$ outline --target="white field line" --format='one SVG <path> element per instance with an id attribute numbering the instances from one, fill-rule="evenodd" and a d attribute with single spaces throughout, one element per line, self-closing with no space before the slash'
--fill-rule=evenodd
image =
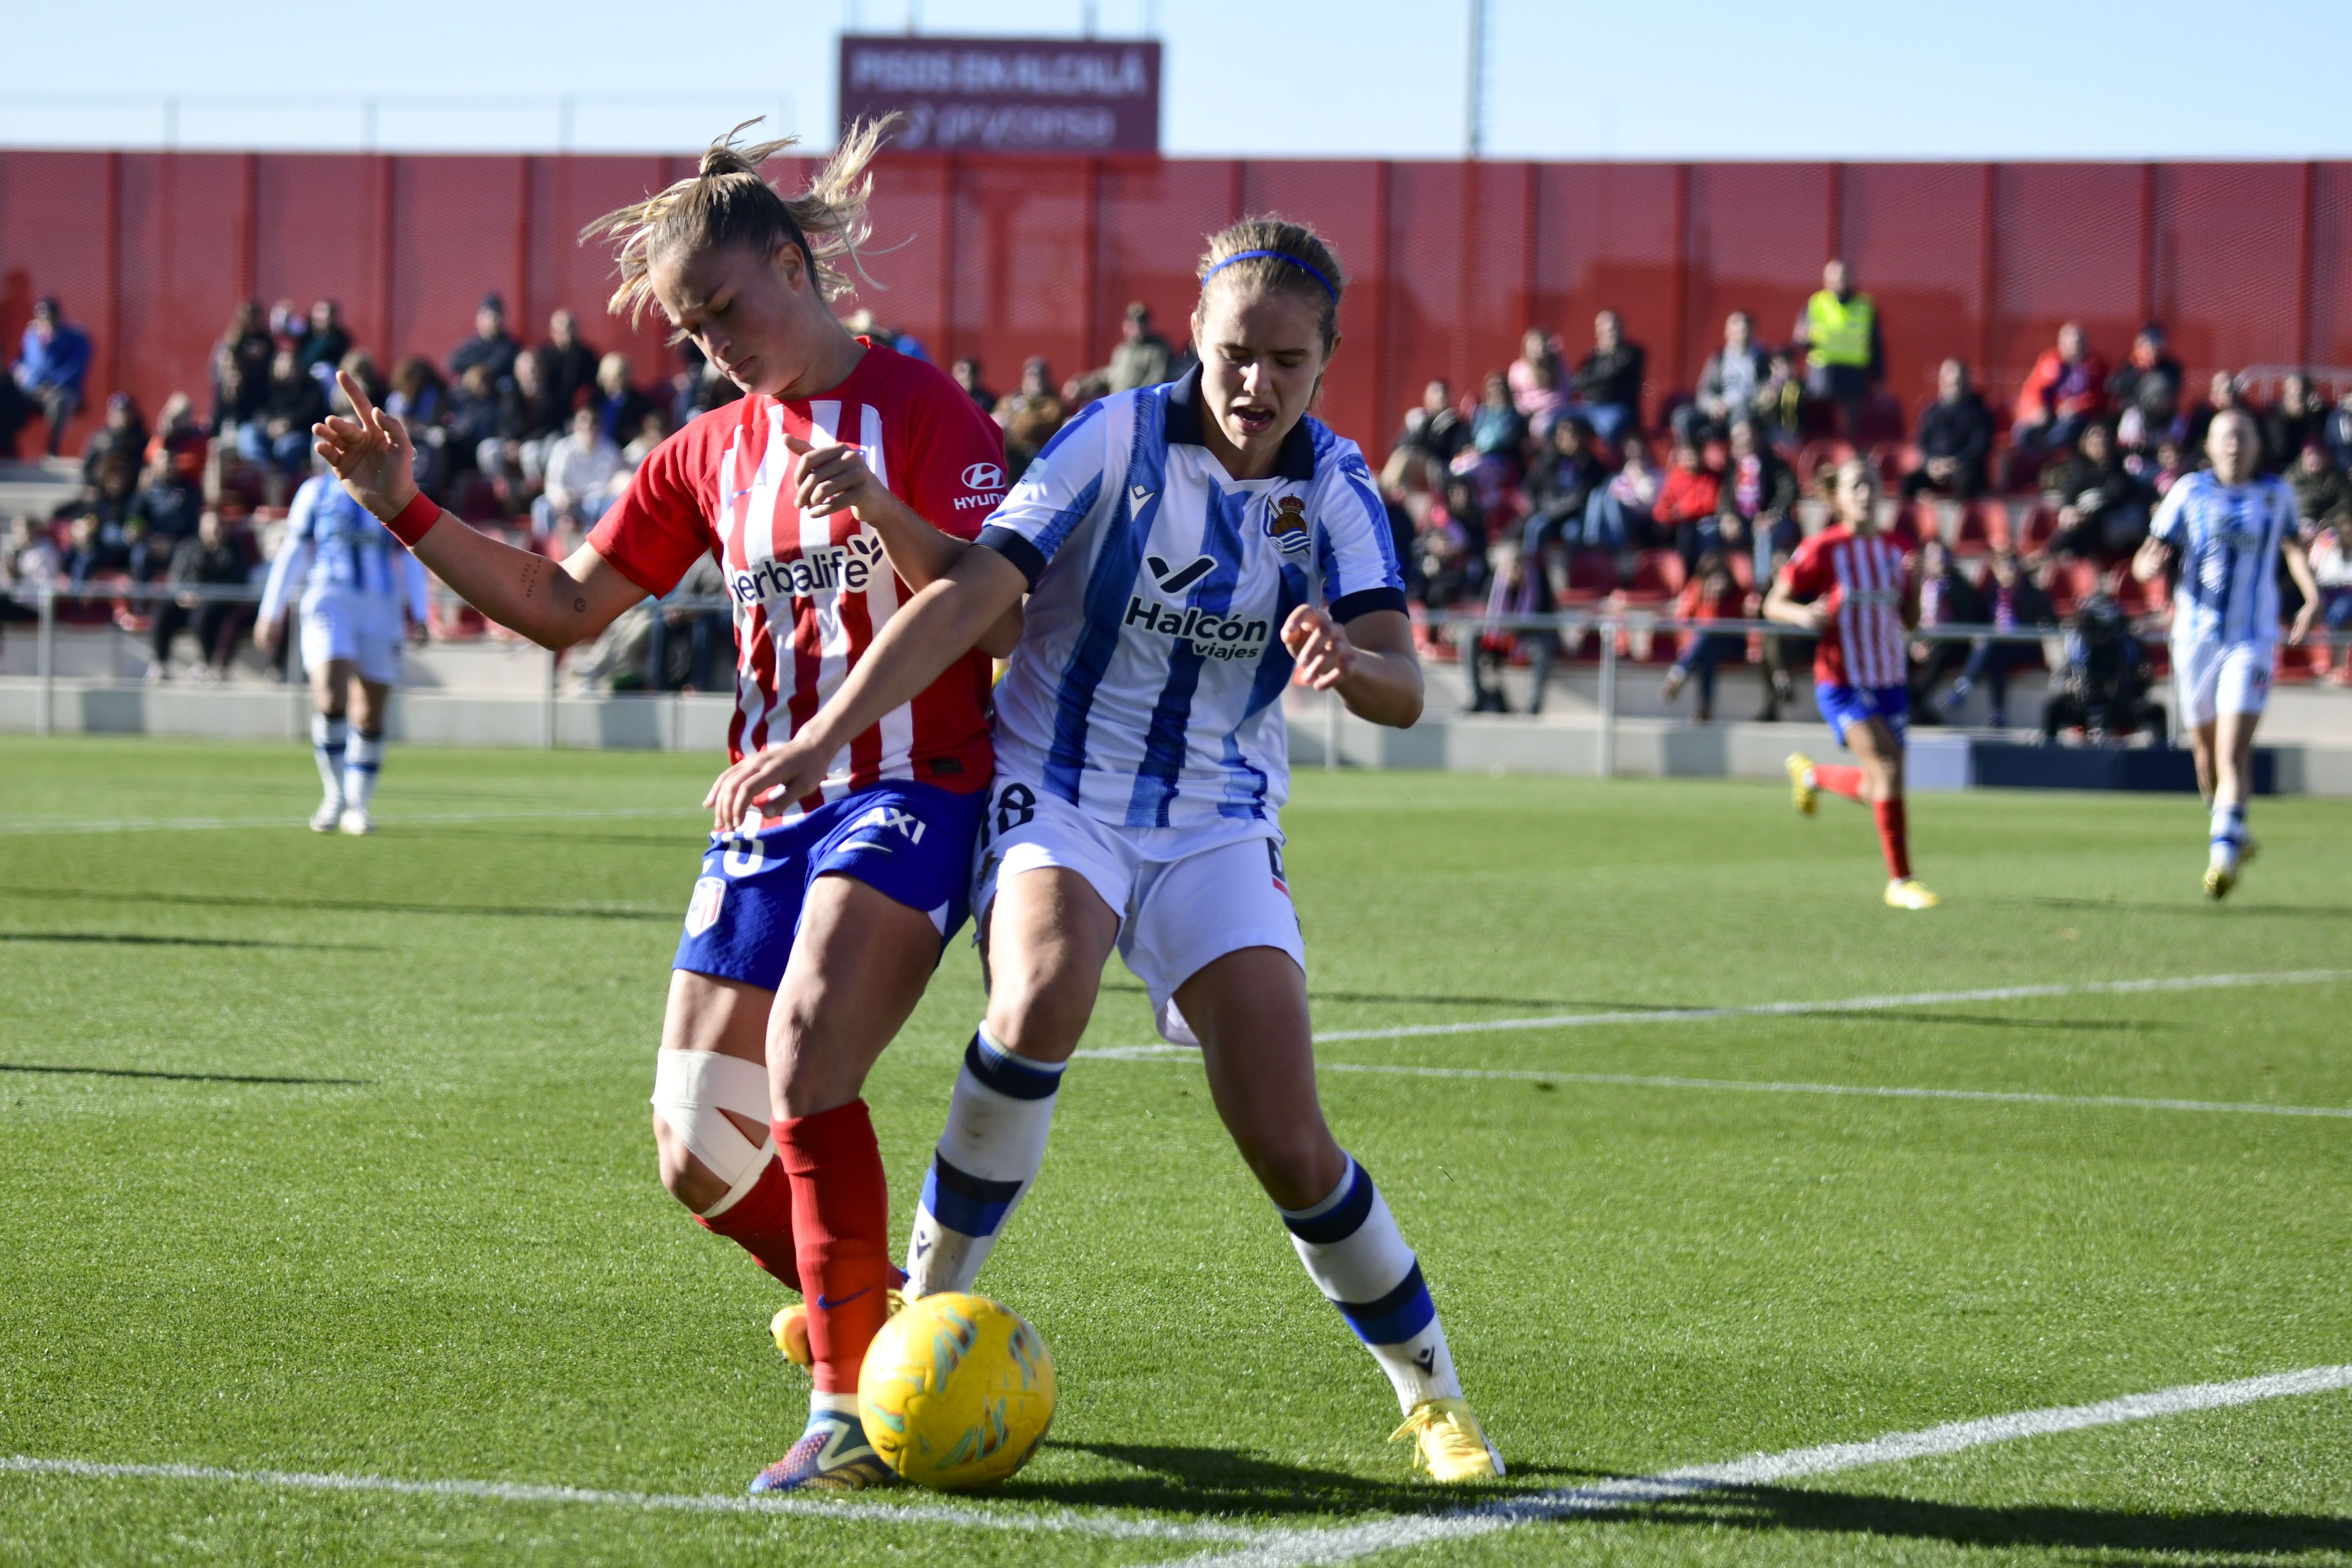
<path id="1" fill-rule="evenodd" d="M 1234 1524 L 1157 1521 L 1076 1512 L 1028 1513 L 938 1504 L 893 1504 L 727 1495 L 658 1494 L 476 1480 L 419 1480 L 365 1475 L 248 1470 L 191 1465 L 131 1465 L 16 1456 L 0 1458 L 0 1474 L 247 1485 L 285 1489 L 465 1499 L 530 1504 L 581 1504 L 656 1511 L 800 1516 L 887 1524 L 1094 1535 L 1120 1539 L 1248 1542 L 1261 1538 L 1265 1531 Z"/>
<path id="2" fill-rule="evenodd" d="M 1967 1421 L 1860 1442 L 1819 1446 L 1507 1500 L 1437 1516 L 1382 1519 L 1348 1527 L 1272 1531 L 1241 1552 L 1208 1552 L 1180 1561 L 1185 1568 L 1212 1563 L 1221 1568 L 1288 1568 L 1349 1563 L 1379 1552 L 1465 1540 L 1544 1521 L 1618 1510 L 1732 1488 L 1772 1485 L 1861 1468 L 1949 1454 L 2002 1442 L 2352 1387 L 2352 1365 L 2335 1365 L 2231 1382 L 2187 1385 L 2089 1405 L 2030 1411 Z"/>
<path id="3" fill-rule="evenodd" d="M 294 1490 L 449 1498 L 528 1504 L 568 1504 L 695 1513 L 801 1516 L 887 1524 L 1092 1535 L 1115 1539 L 1216 1542 L 1245 1550 L 1203 1553 L 1182 1562 L 1255 1568 L 1348 1562 L 1370 1553 L 1485 1534 L 1535 1521 L 1629 1508 L 1731 1487 L 1761 1485 L 1964 1450 L 1987 1444 L 2352 1386 L 2352 1365 L 2336 1365 L 2226 1383 L 2189 1385 L 2085 1405 L 2016 1413 L 1852 1443 L 1819 1446 L 1508 1500 L 1440 1515 L 1380 1518 L 1360 1525 L 1312 1530 L 1263 1530 L 1213 1521 L 1157 1521 L 1064 1510 L 1037 1514 L 938 1504 L 899 1504 L 605 1490 L 538 1484 L 244 1469 L 180 1464 L 136 1465 L 21 1456 L 0 1457 L 0 1475 L 245 1485 Z"/>
<path id="4" fill-rule="evenodd" d="M 2119 981 L 2051 984 L 1811 1001 L 1790 1001 L 1731 1006 L 1617 1011 L 1325 1032 L 1315 1037 L 1316 1043 L 1384 1039 L 1602 1026 L 1677 1023 L 1733 1018 L 1878 1011 L 1958 1003 L 2021 1000 L 2089 994 L 2125 994 L 2271 985 L 2323 984 L 2352 977 L 2352 969 L 2303 971 L 2168 977 Z"/>
<path id="5" fill-rule="evenodd" d="M 2352 976 L 2352 970 L 2319 970 L 2021 986 L 1727 1007 L 1616 1012 L 1318 1034 L 1315 1043 L 1609 1024 L 1628 1024 L 1866 1011 L 1967 1001 L 2001 1001 L 2078 994 L 2106 994 L 2325 983 Z M 1677 1076 L 1318 1062 L 1318 1071 L 1451 1079 L 1580 1083 L 1603 1086 L 2105 1107 L 2177 1111 L 2352 1119 L 2352 1108 L 2096 1095 L 1726 1079 Z M 1198 1056 L 1195 1047 L 1156 1044 L 1078 1050 L 1077 1057 L 1108 1060 L 1178 1060 Z"/>
<path id="6" fill-rule="evenodd" d="M 1375 1074 L 1433 1078 L 1578 1083 L 1608 1086 L 1883 1098 L 1967 1100 L 2352 1120 L 2352 1108 L 2105 1096 L 2074 1096 L 2038 1092 L 1842 1085 L 1661 1076 L 1317 1062 L 1318 1072 Z M 1115 1060 L 1171 1060 L 1189 1048 L 1170 1047 L 1148 1055 L 1120 1055 Z"/>
<path id="7" fill-rule="evenodd" d="M 297 827 L 308 825 L 306 816 L 254 816 L 243 817 L 124 818 L 119 819 L 0 818 L 0 837 L 51 833 L 79 833 Z M 575 810 L 531 810 L 401 814 L 378 818 L 381 826 L 395 828 L 405 826 L 508 821 L 596 820 L 701 815 L 700 807 L 676 807 Z"/>

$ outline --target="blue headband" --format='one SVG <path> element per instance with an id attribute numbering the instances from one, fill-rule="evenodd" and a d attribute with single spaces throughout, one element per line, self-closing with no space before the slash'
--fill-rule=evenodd
<path id="1" fill-rule="evenodd" d="M 1202 278 L 1202 286 L 1223 269 L 1242 261 L 1253 258 L 1274 258 L 1289 264 L 1306 272 L 1324 288 L 1336 305 L 1338 299 L 1338 289 L 1320 270 L 1295 255 L 1273 249 L 1254 249 L 1236 253 L 1215 264 Z"/>

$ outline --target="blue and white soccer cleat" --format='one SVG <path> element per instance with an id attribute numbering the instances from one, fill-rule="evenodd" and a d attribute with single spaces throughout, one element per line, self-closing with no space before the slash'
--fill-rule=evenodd
<path id="1" fill-rule="evenodd" d="M 762 1470 L 751 1483 L 749 1491 L 755 1496 L 791 1491 L 852 1490 L 892 1483 L 897 1478 L 870 1444 L 856 1414 L 813 1410 L 806 1428 L 784 1457 Z"/>

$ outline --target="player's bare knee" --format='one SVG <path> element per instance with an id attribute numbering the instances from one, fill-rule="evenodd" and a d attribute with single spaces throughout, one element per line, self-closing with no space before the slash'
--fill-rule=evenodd
<path id="1" fill-rule="evenodd" d="M 991 1036 L 1007 1049 L 1034 1060 L 1052 1062 L 1066 1059 L 1074 1049 L 1093 1010 L 1097 985 L 1094 978 L 1067 966 L 1054 968 L 1032 964 L 1008 965 L 1001 955 L 985 1018 Z"/>

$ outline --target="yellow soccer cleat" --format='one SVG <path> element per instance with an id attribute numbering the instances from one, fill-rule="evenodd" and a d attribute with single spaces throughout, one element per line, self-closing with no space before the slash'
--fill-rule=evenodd
<path id="1" fill-rule="evenodd" d="M 771 1334 L 780 1353 L 794 1365 L 805 1367 L 813 1363 L 807 1326 L 808 1311 L 804 1302 L 794 1302 L 781 1309 L 771 1321 Z M 905 1308 L 906 1299 L 899 1289 L 893 1287 L 887 1291 L 887 1316 L 894 1317 Z"/>
<path id="2" fill-rule="evenodd" d="M 1793 807 L 1801 813 L 1808 816 L 1816 815 L 1819 791 L 1811 777 L 1814 765 L 1811 759 L 1802 752 L 1792 752 L 1787 757 L 1785 764 L 1791 786 Z"/>
<path id="3" fill-rule="evenodd" d="M 1913 878 L 1890 881 L 1885 890 L 1885 901 L 1889 908 L 1915 910 L 1922 910 L 1938 907 L 1942 900 Z"/>
<path id="4" fill-rule="evenodd" d="M 1505 1463 L 1486 1436 L 1466 1401 L 1460 1398 L 1433 1398 L 1417 1405 L 1389 1439 L 1393 1442 L 1415 1438 L 1417 1465 L 1442 1485 L 1496 1479 L 1505 1474 Z"/>
<path id="5" fill-rule="evenodd" d="M 2238 870 L 2236 867 L 2218 863 L 2210 866 L 2203 876 L 2203 889 L 2209 900 L 2218 902 L 2226 897 L 2233 889 L 2238 879 Z"/>

